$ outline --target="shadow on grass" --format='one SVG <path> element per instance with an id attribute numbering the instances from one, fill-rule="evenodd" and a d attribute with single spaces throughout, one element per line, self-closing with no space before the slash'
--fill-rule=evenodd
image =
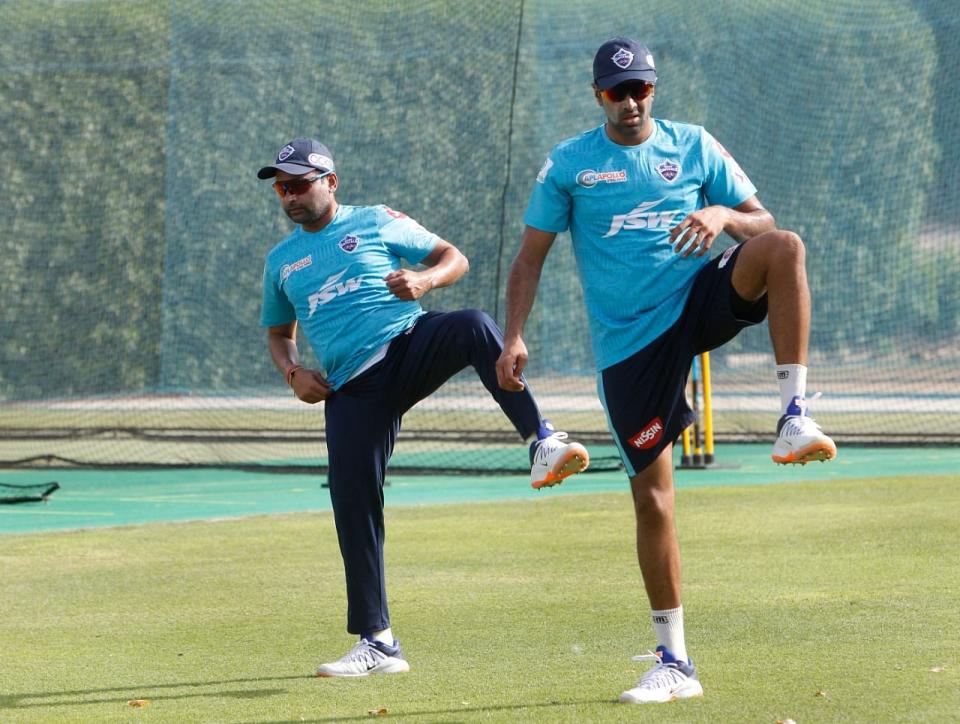
<path id="1" fill-rule="evenodd" d="M 400 710 L 387 708 L 386 716 L 393 720 L 414 720 L 430 716 L 453 717 L 444 721 L 458 721 L 455 716 L 460 715 L 503 712 L 504 713 L 521 711 L 527 709 L 558 709 L 588 705 L 607 704 L 620 706 L 613 697 L 598 699 L 587 699 L 571 701 L 555 701 L 535 703 L 509 704 L 471 707 L 465 706 L 442 709 L 416 710 Z M 375 717 L 371 713 L 365 712 L 354 716 L 346 715 L 325 716 L 318 718 L 287 720 L 268 720 L 265 724 L 292 724 L 357 721 L 368 721 Z"/>
<path id="2" fill-rule="evenodd" d="M 309 675 L 262 677 L 213 681 L 182 682 L 162 684 L 123 686 L 104 688 L 47 692 L 33 692 L 14 694 L 0 694 L 0 709 L 14 709 L 118 703 L 123 703 L 135 699 L 144 699 L 151 701 L 176 700 L 211 696 L 238 699 L 256 699 L 288 693 L 287 689 L 277 688 L 223 690 L 169 694 L 153 694 L 154 691 L 192 687 L 211 687 L 258 682 L 287 681 L 314 678 Z M 115 695 L 88 699 L 84 697 L 98 694 L 113 694 Z"/>

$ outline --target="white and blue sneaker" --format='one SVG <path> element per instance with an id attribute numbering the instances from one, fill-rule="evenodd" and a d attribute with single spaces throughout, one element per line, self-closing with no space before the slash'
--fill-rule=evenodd
<path id="1" fill-rule="evenodd" d="M 658 646 L 655 652 L 632 657 L 634 661 L 654 660 L 654 666 L 643 675 L 635 687 L 622 693 L 619 699 L 621 703 L 639 704 L 646 703 L 665 703 L 680 699 L 695 698 L 703 695 L 703 689 L 698 679 L 692 661 L 683 662 L 676 659 L 666 647 Z"/>
<path id="2" fill-rule="evenodd" d="M 386 673 L 401 673 L 408 672 L 410 668 L 399 645 L 399 641 L 395 640 L 393 646 L 377 641 L 372 641 L 362 638 L 345 656 L 334 662 L 323 664 L 316 669 L 315 677 L 363 677 L 371 674 Z"/>
<path id="3" fill-rule="evenodd" d="M 534 489 L 553 486 L 562 482 L 565 478 L 585 470 L 589 464 L 589 454 L 584 446 L 576 442 L 566 442 L 568 436 L 566 432 L 554 432 L 551 436 L 534 441 L 530 446 L 531 484 Z"/>
<path id="4" fill-rule="evenodd" d="M 803 398 L 795 397 L 778 423 L 777 430 L 778 436 L 773 448 L 772 459 L 777 464 L 804 464 L 814 461 L 822 462 L 833 459 L 837 454 L 837 448 L 832 439 L 823 433 L 820 427 L 811 416 L 806 402 Z"/>

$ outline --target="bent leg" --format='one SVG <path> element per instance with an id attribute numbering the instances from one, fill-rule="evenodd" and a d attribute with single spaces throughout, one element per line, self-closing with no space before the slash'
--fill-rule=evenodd
<path id="1" fill-rule="evenodd" d="M 630 478 L 636 521 L 637 556 L 651 608 L 655 610 L 672 609 L 681 605 L 681 560 L 674 518 L 675 500 L 672 469 L 672 444 L 666 446 L 654 462 L 639 473 Z"/>
<path id="2" fill-rule="evenodd" d="M 397 379 L 410 382 L 403 388 L 401 409 L 407 409 L 434 392 L 452 376 L 469 366 L 474 368 L 484 386 L 502 409 L 522 438 L 526 439 L 537 431 L 541 421 L 540 411 L 528 386 L 521 392 L 506 391 L 499 387 L 494 366 L 503 348 L 503 334 L 491 317 L 480 310 L 466 309 L 452 312 L 430 313 L 420 319 L 406 341 L 407 347 Z"/>
<path id="3" fill-rule="evenodd" d="M 780 364 L 807 364 L 811 301 L 805 267 L 805 250 L 803 242 L 797 234 L 783 230 L 774 230 L 753 237 L 742 244 L 732 274 L 732 284 L 737 294 L 747 302 L 757 300 L 766 292 L 768 299 L 769 328 L 776 362 Z"/>

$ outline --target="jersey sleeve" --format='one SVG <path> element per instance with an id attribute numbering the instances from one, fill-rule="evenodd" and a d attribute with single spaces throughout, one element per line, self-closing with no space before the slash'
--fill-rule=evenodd
<path id="1" fill-rule="evenodd" d="M 707 131 L 703 129 L 701 140 L 705 170 L 704 193 L 709 204 L 714 204 L 734 208 L 756 194 L 756 188 L 729 152 Z"/>
<path id="2" fill-rule="evenodd" d="M 295 309 L 280 287 L 279 281 L 270 271 L 269 264 L 265 264 L 262 283 L 263 291 L 261 314 L 261 326 L 266 327 L 284 325 L 294 321 L 296 317 Z"/>
<path id="3" fill-rule="evenodd" d="M 413 264 L 420 263 L 433 251 L 440 239 L 438 235 L 429 231 L 416 221 L 402 212 L 384 206 L 380 208 L 383 215 L 381 219 L 382 226 L 381 232 L 384 243 L 391 252 Z"/>
<path id="4" fill-rule="evenodd" d="M 547 232 L 559 233 L 568 230 L 572 204 L 571 196 L 563 186 L 561 171 L 556 149 L 546 159 L 536 178 L 524 217 L 524 223 L 529 226 Z"/>

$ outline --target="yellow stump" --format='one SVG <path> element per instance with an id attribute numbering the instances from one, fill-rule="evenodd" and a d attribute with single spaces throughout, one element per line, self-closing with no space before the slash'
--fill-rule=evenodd
<path id="1" fill-rule="evenodd" d="M 705 453 L 704 462 L 707 464 L 713 463 L 714 459 L 713 421 L 712 412 L 712 390 L 710 368 L 710 359 L 709 352 L 704 352 L 701 356 L 701 368 L 702 374 L 704 434 Z"/>

